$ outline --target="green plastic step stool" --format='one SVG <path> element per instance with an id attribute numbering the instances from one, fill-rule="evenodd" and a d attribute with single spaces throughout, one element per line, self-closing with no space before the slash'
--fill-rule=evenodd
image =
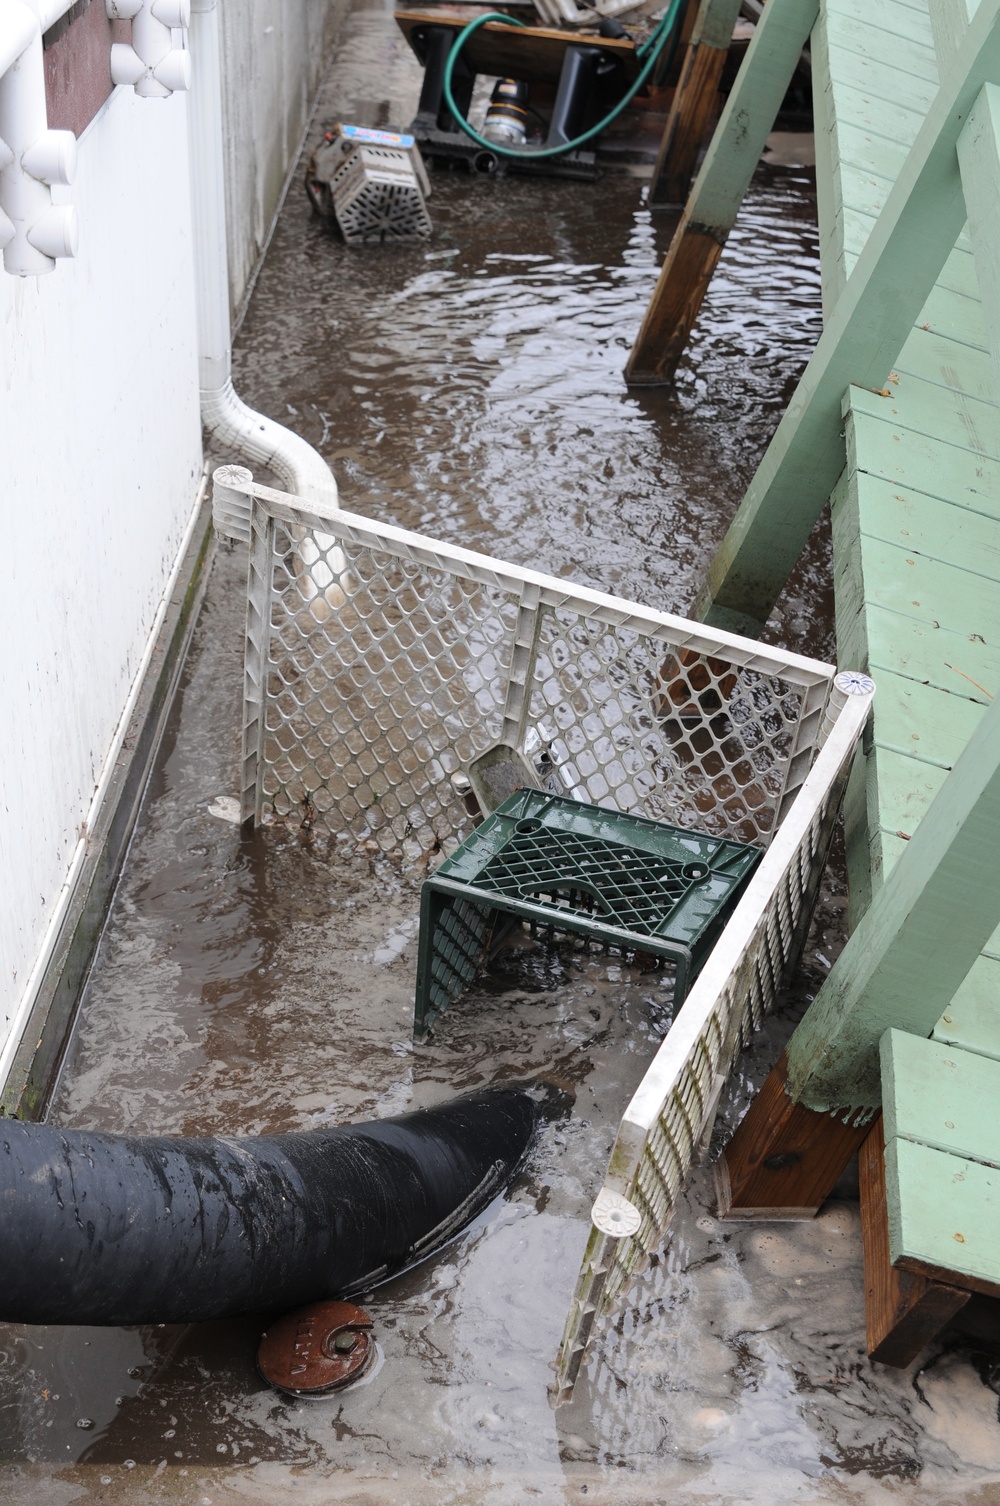
<path id="1" fill-rule="evenodd" d="M 413 1037 L 423 1039 L 435 1017 L 471 983 L 502 934 L 519 919 L 582 936 L 625 952 L 639 951 L 667 960 L 675 966 L 675 1003 L 679 1006 L 762 854 L 754 847 L 535 790 L 521 789 L 502 802 L 423 885 Z"/>

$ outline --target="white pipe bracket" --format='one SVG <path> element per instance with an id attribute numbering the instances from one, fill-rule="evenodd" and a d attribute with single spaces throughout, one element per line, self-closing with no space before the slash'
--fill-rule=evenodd
<path id="1" fill-rule="evenodd" d="M 76 211 L 69 205 L 52 205 L 51 184 L 68 185 L 73 179 L 76 166 L 76 139 L 70 131 L 48 129 L 41 25 L 38 14 L 15 0 L 7 0 L 3 18 L 25 23 L 18 30 L 0 34 L 0 63 L 0 240 L 6 272 L 20 276 L 40 275 L 54 270 L 56 258 L 75 256 L 77 241 Z"/>
<path id="2" fill-rule="evenodd" d="M 174 32 L 186 33 L 191 13 L 190 0 L 104 0 L 108 19 L 130 20 L 132 24 L 132 43 L 114 43 L 111 50 L 111 77 L 116 85 L 132 86 L 140 97 L 167 97 L 174 92 L 187 90 L 190 85 L 190 56 L 185 47 L 175 47 Z"/>
<path id="3" fill-rule="evenodd" d="M 27 234 L 28 243 L 42 254 L 53 259 L 75 257 L 78 244 L 78 231 L 76 209 L 70 205 L 51 205 L 35 222 Z"/>
<path id="4" fill-rule="evenodd" d="M 77 163 L 77 139 L 71 131 L 47 129 L 37 141 L 22 153 L 21 164 L 23 170 L 41 182 L 51 185 L 70 185 L 75 178 Z"/>

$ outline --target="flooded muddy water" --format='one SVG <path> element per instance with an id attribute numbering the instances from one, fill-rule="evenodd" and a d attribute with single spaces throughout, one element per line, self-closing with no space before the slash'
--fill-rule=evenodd
<path id="1" fill-rule="evenodd" d="M 542 942 L 525 944 L 443 1016 L 431 1043 L 410 1042 L 420 873 L 269 828 L 248 841 L 210 808 L 237 791 L 245 554 L 222 545 L 174 713 L 49 1117 L 59 1124 L 116 1131 L 243 1134 L 386 1116 L 498 1079 L 546 1072 L 574 1094 L 572 1114 L 547 1126 L 520 1181 L 442 1254 L 369 1296 L 382 1362 L 364 1384 L 329 1401 L 298 1403 L 269 1390 L 254 1369 L 262 1318 L 182 1328 L 0 1328 L 0 1499 L 22 1506 L 92 1503 L 514 1503 L 929 1503 L 998 1506 L 1000 1470 L 997 1362 L 954 1335 L 902 1372 L 866 1360 L 858 1209 L 848 1186 L 810 1225 L 723 1225 L 716 1221 L 710 1168 L 694 1173 L 670 1242 L 597 1341 L 571 1404 L 554 1411 L 547 1400 L 553 1360 L 618 1118 L 671 1018 L 668 977 Z M 628 393 L 620 376 L 670 229 L 645 211 L 641 180 L 605 175 L 597 184 L 436 174 L 429 246 L 346 250 L 314 220 L 296 184 L 284 210 L 239 337 L 236 385 L 248 401 L 299 429 L 332 461 L 346 507 L 673 610 L 685 610 L 820 329 L 813 182 L 807 168 L 761 168 L 674 388 Z M 405 126 L 415 106 L 420 76 L 383 3 L 354 6 L 316 117 Z M 736 1121 L 842 942 L 843 884 L 835 872 L 827 879 L 806 963 L 790 1000 L 744 1056 L 724 1098 L 720 1136 Z M 773 634 L 802 652 L 833 654 L 827 552 L 820 535 L 781 602 Z"/>

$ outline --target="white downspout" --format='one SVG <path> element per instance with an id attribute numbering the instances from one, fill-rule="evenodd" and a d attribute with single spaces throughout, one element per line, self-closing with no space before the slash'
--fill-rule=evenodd
<path id="1" fill-rule="evenodd" d="M 234 392 L 231 374 L 231 331 L 225 210 L 220 57 L 217 0 L 192 0 L 190 39 L 192 58 L 189 129 L 200 363 L 201 408 L 204 427 L 219 448 L 236 452 L 246 463 L 264 466 L 276 474 L 284 489 L 303 498 L 322 511 L 337 509 L 337 486 L 329 466 L 309 443 L 287 428 L 249 408 Z M 231 507 L 215 521 L 218 529 L 235 538 L 249 538 L 249 502 L 245 519 L 233 518 Z"/>

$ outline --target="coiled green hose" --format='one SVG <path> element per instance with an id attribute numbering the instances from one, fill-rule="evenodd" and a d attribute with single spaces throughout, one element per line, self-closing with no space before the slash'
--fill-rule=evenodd
<path id="1" fill-rule="evenodd" d="M 636 55 L 644 60 L 640 73 L 621 100 L 602 120 L 574 139 L 564 144 L 536 149 L 519 150 L 507 147 L 486 138 L 476 131 L 462 115 L 456 104 L 452 90 L 452 79 L 454 66 L 467 40 L 479 28 L 491 20 L 528 29 L 525 23 L 501 13 L 488 13 L 476 18 L 459 33 L 446 61 L 443 79 L 443 93 L 451 113 L 460 127 L 474 142 L 495 155 L 515 159 L 531 158 L 536 159 L 550 158 L 575 150 L 599 134 L 619 116 L 649 78 L 674 30 L 685 0 L 671 0 L 670 5 L 650 37 L 636 48 Z"/>

